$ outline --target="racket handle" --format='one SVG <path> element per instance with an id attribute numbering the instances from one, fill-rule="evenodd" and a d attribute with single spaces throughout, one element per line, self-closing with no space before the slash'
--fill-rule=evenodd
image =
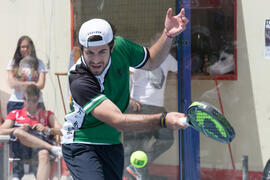
<path id="1" fill-rule="evenodd" d="M 187 126 L 191 126 L 190 125 L 187 121 L 187 118 L 185 117 L 181 117 L 183 118 L 179 118 L 179 121 L 185 125 Z"/>

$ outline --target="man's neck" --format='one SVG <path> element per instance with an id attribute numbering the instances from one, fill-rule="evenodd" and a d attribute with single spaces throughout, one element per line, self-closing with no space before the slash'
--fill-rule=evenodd
<path id="1" fill-rule="evenodd" d="M 29 109 L 31 110 L 26 109 L 27 113 L 32 116 L 35 116 L 38 111 L 38 108 L 33 108 L 35 109 Z"/>

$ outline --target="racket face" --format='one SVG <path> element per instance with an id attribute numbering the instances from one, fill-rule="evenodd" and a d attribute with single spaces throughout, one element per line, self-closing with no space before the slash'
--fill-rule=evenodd
<path id="1" fill-rule="evenodd" d="M 188 109 L 188 120 L 191 125 L 196 129 L 205 135 L 213 139 L 223 143 L 228 143 L 232 141 L 235 136 L 235 133 L 233 129 L 225 117 L 214 107 L 206 103 L 202 102 L 193 102 Z"/>

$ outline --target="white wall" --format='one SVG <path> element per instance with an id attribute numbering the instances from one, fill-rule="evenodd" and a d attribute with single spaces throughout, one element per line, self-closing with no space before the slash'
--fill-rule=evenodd
<path id="1" fill-rule="evenodd" d="M 256 111 L 256 124 L 255 128 L 257 128 L 259 133 L 258 134 L 259 138 L 261 155 L 263 159 L 264 165 L 270 157 L 270 145 L 268 137 L 270 137 L 270 133 L 269 129 L 270 125 L 270 98 L 269 94 L 270 90 L 269 82 L 270 72 L 270 60 L 264 58 L 264 48 L 265 44 L 264 33 L 265 28 L 264 27 L 265 19 L 270 19 L 269 6 L 270 8 L 270 1 L 264 0 L 258 3 L 250 1 L 242 1 L 243 22 L 245 29 L 246 43 L 248 52 L 247 54 L 249 62 L 251 73 L 251 78 L 252 88 L 254 95 L 254 104 Z M 252 129 L 252 124 L 250 126 Z"/>
<path id="2" fill-rule="evenodd" d="M 7 0 L 5 1 L 1 1 L 0 8 L 1 27 L 0 32 L 0 37 L 1 41 L 0 48 L 1 50 L 0 57 L 2 65 L 0 69 L 1 80 L 0 93 L 0 97 L 2 101 L 2 108 L 5 114 L 6 104 L 10 94 L 11 89 L 8 87 L 7 80 L 7 74 L 6 67 L 9 60 L 13 57 L 18 39 L 23 35 L 27 35 L 31 37 L 35 44 L 37 55 L 44 63 L 48 68 L 49 71 L 46 77 L 46 82 L 45 89 L 43 90 L 45 105 L 47 109 L 53 110 L 60 121 L 63 121 L 63 115 L 64 115 L 59 92 L 58 86 L 54 72 L 66 72 L 67 70 L 69 60 L 70 46 L 70 2 L 66 0 L 26 0 L 22 1 L 18 0 Z M 63 83 L 64 91 L 66 94 L 66 83 Z"/>

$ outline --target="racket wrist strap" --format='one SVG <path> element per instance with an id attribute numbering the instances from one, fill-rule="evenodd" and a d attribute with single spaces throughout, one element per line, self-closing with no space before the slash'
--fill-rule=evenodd
<path id="1" fill-rule="evenodd" d="M 161 128 L 166 128 L 166 118 L 167 112 L 162 112 L 160 119 L 160 124 Z"/>

